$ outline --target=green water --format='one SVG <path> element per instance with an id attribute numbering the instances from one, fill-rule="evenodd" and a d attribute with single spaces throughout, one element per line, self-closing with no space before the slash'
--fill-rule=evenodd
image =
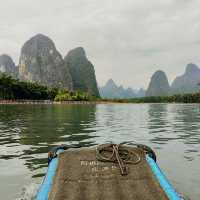
<path id="1" fill-rule="evenodd" d="M 79 144 L 82 146 L 90 146 L 107 142 L 113 142 L 117 143 L 124 142 L 136 142 L 150 145 L 156 152 L 158 159 L 158 163 L 179 193 L 193 200 L 200 200 L 200 194 L 200 105 L 196 104 L 111 104 L 101 104 L 97 105 L 0 105 L 0 199 L 9 200 L 17 199 L 24 200 L 28 200 L 33 199 L 36 192 L 47 168 L 47 152 L 53 146 L 61 144 Z"/>

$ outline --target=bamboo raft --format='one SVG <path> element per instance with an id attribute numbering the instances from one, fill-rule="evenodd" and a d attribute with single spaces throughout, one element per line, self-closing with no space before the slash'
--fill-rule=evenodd
<path id="1" fill-rule="evenodd" d="M 154 152 L 146 146 L 140 145 L 134 147 L 109 144 L 105 145 L 102 145 L 96 148 L 88 148 L 68 149 L 68 147 L 64 146 L 59 147 L 49 152 L 49 167 L 45 178 L 37 194 L 36 200 L 179 200 L 181 199 L 175 190 L 163 174 L 156 163 L 156 158 Z"/>

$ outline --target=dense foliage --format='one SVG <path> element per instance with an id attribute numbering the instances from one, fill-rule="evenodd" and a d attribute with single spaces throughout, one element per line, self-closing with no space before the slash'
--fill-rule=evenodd
<path id="1" fill-rule="evenodd" d="M 91 96 L 87 93 L 82 92 L 78 91 L 73 92 L 69 92 L 65 90 L 59 90 L 57 95 L 56 96 L 54 100 L 57 101 L 93 101 L 97 99 L 93 96 Z"/>
<path id="2" fill-rule="evenodd" d="M 200 91 L 199 93 L 187 94 L 180 94 L 169 96 L 160 96 L 144 97 L 140 98 L 126 99 L 120 99 L 104 100 L 105 101 L 111 101 L 125 103 L 200 103 Z"/>
<path id="3" fill-rule="evenodd" d="M 12 77 L 5 74 L 0 74 L 0 99 L 26 99 L 39 100 L 52 98 L 55 94 L 53 94 L 57 91 L 53 90 L 47 90 L 49 89 L 45 86 L 42 86 L 36 83 L 21 81 L 20 81 L 17 79 L 12 78 Z"/>
<path id="4" fill-rule="evenodd" d="M 80 92 L 69 92 L 65 90 L 60 90 L 57 88 L 49 88 L 45 86 L 41 85 L 37 83 L 21 81 L 17 79 L 12 78 L 12 77 L 2 73 L 0 75 L 0 99 L 7 100 L 18 100 L 22 99 L 27 100 L 46 100 L 48 99 L 58 101 L 84 101 L 95 100 L 95 97 L 90 96 L 86 93 Z"/>

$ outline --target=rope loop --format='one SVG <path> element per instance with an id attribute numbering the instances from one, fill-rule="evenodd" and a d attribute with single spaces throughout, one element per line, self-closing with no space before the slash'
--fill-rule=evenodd
<path id="1" fill-rule="evenodd" d="M 99 145 L 96 149 L 96 157 L 98 161 L 105 162 L 109 162 L 118 163 L 121 173 L 121 175 L 127 175 L 128 173 L 128 167 L 125 165 L 128 164 L 138 164 L 141 160 L 141 158 L 139 154 L 133 151 L 132 151 L 128 148 L 119 144 L 120 145 L 114 144 L 105 144 L 103 145 Z"/>

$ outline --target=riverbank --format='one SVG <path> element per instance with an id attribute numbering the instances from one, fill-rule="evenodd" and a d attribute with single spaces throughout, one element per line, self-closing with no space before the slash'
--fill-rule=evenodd
<path id="1" fill-rule="evenodd" d="M 0 100 L 0 105 L 29 105 L 50 105 L 69 104 L 150 104 L 167 104 L 165 103 L 172 104 L 198 104 L 200 103 L 200 99 L 199 101 L 168 101 L 170 102 L 164 101 L 152 101 L 135 99 L 131 100 L 123 100 L 119 99 L 113 100 L 107 100 L 101 99 L 103 100 L 91 101 L 72 101 L 74 100 L 68 101 L 61 101 L 43 100 Z"/>
<path id="2" fill-rule="evenodd" d="M 59 101 L 43 100 L 0 100 L 0 105 L 16 105 L 21 104 L 19 105 L 23 104 L 27 105 L 29 104 L 32 105 L 30 104 L 37 105 L 44 105 L 42 104 L 50 105 L 67 104 L 107 104 L 111 103 L 109 104 L 116 103 L 125 103 L 127 102 L 110 101 L 105 100 L 107 101 L 100 100 L 98 101 Z"/>
<path id="3" fill-rule="evenodd" d="M 104 103 L 102 104 L 117 103 L 136 103 L 134 104 L 143 103 L 193 103 L 200 103 L 200 93 L 188 94 L 180 94 L 169 96 L 148 97 L 137 98 L 127 99 L 111 99 L 91 98 L 84 98 L 88 96 L 80 93 L 74 93 L 74 97 L 73 95 L 68 95 L 71 93 L 58 93 L 57 97 L 59 97 L 58 99 L 56 98 L 46 100 L 42 100 L 22 99 L 18 99 L 14 100 L 10 99 L 11 100 L 2 99 L 0 100 L 0 104 L 97 104 Z M 67 97 L 65 98 L 62 97 Z"/>
<path id="4" fill-rule="evenodd" d="M 48 100 L 0 100 L 0 105 L 11 104 L 9 105 L 25 104 L 39 104 L 37 105 L 44 104 L 93 104 L 100 103 L 102 102 L 94 101 L 67 101 L 59 102 Z"/>

